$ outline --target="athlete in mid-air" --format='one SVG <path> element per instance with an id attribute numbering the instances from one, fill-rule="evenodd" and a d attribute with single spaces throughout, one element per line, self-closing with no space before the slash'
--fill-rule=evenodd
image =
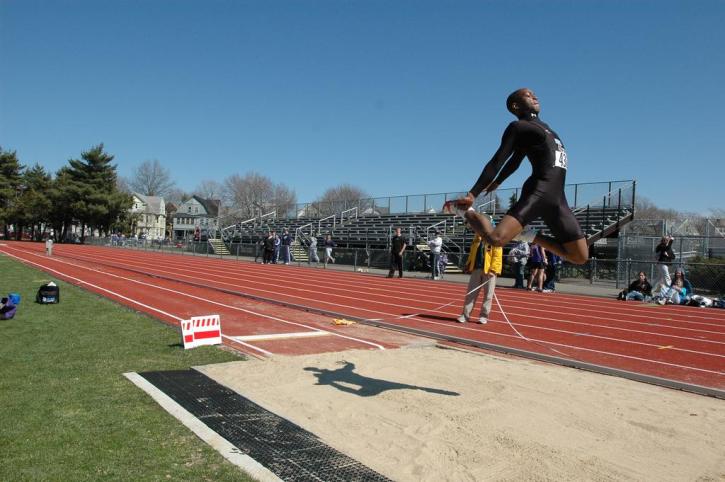
<path id="1" fill-rule="evenodd" d="M 519 119 L 511 123 L 504 132 L 500 146 L 466 197 L 449 202 L 443 207 L 450 211 L 452 207 L 467 220 L 472 229 L 488 243 L 494 246 L 503 246 L 512 240 L 534 242 L 575 264 L 583 264 L 588 259 L 588 246 L 577 220 L 569 207 L 564 191 L 567 163 L 567 155 L 559 136 L 545 123 L 539 119 L 540 106 L 537 98 L 531 90 L 524 88 L 514 92 L 507 98 L 507 109 Z M 474 211 L 472 205 L 478 195 L 484 191 L 490 193 L 497 189 L 520 165 L 524 157 L 528 157 L 532 165 L 532 174 L 524 183 L 520 198 L 494 228 L 489 218 Z M 526 225 L 539 217 L 543 218 L 554 237 L 542 235 L 531 229 L 524 231 Z"/>

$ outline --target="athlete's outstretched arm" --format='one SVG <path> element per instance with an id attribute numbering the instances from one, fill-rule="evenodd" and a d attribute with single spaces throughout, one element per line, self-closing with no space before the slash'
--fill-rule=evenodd
<path id="1" fill-rule="evenodd" d="M 512 174 L 520 167 L 521 163 L 525 156 L 525 152 L 520 151 L 516 151 L 513 155 L 504 166 L 498 175 L 494 182 L 495 185 L 500 185 Z"/>
<path id="2" fill-rule="evenodd" d="M 496 176 L 501 169 L 514 152 L 514 148 L 516 135 L 516 129 L 513 122 L 507 128 L 504 132 L 500 146 L 492 158 L 487 164 L 476 182 L 469 192 L 476 197 L 493 182 Z"/>

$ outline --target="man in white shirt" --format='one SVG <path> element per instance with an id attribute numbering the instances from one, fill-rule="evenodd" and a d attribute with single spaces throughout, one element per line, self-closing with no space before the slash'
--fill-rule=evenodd
<path id="1" fill-rule="evenodd" d="M 442 239 L 438 230 L 436 230 L 435 233 L 434 238 L 428 241 L 428 245 L 430 249 L 431 278 L 434 280 L 440 279 L 440 274 L 439 263 L 442 246 Z"/>

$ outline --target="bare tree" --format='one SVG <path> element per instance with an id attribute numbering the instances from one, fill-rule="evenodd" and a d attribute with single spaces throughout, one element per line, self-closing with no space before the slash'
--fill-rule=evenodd
<path id="1" fill-rule="evenodd" d="M 296 201 L 295 193 L 290 188 L 283 184 L 275 184 L 267 177 L 255 172 L 249 172 L 242 176 L 236 174 L 228 177 L 223 183 L 224 199 L 231 212 L 235 212 L 238 217 L 252 217 L 276 210 L 279 215 L 286 214 Z"/>
<path id="2" fill-rule="evenodd" d="M 118 191 L 131 194 L 131 188 L 129 184 L 129 182 L 126 178 L 119 176 L 118 176 L 116 180 L 116 187 Z"/>
<path id="3" fill-rule="evenodd" d="M 368 194 L 360 188 L 346 183 L 338 186 L 332 187 L 326 190 L 320 198 L 312 204 L 310 211 L 318 211 L 318 215 L 324 216 L 331 215 L 353 207 L 361 206 L 361 201 L 369 198 Z M 315 215 L 311 212 L 307 215 Z"/>
<path id="4" fill-rule="evenodd" d="M 635 203 L 636 209 L 636 217 L 640 219 L 667 220 L 675 220 L 681 217 L 681 213 L 673 209 L 664 209 L 659 207 L 647 198 L 643 196 L 638 196 Z"/>
<path id="5" fill-rule="evenodd" d="M 296 195 L 295 191 L 281 183 L 274 186 L 274 197 L 273 195 L 274 202 L 278 215 L 284 215 L 290 212 L 294 208 L 296 201 Z"/>
<path id="6" fill-rule="evenodd" d="M 194 189 L 194 194 L 206 199 L 221 199 L 224 189 L 223 185 L 217 181 L 211 180 L 202 180 L 197 186 L 195 190 Z"/>
<path id="7" fill-rule="evenodd" d="M 162 166 L 157 159 L 143 161 L 135 170 L 129 182 L 130 187 L 136 192 L 144 195 L 153 196 L 165 196 L 170 190 L 174 188 L 175 184 L 171 177 L 170 171 Z"/>
<path id="8" fill-rule="evenodd" d="M 193 196 L 191 194 L 178 188 L 174 187 L 168 191 L 166 195 L 164 196 L 166 203 L 172 203 L 177 207 L 187 200 Z"/>

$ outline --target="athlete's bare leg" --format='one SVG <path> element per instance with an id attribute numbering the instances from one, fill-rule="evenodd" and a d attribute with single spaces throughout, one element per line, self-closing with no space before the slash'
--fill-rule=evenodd
<path id="1" fill-rule="evenodd" d="M 516 218 L 508 215 L 504 216 L 500 223 L 493 227 L 488 217 L 475 212 L 471 210 L 465 212 L 465 218 L 473 230 L 483 238 L 486 243 L 495 246 L 504 246 L 523 230 L 523 227 Z"/>
<path id="2" fill-rule="evenodd" d="M 585 238 L 565 243 L 560 243 L 553 237 L 537 234 L 534 240 L 535 243 L 545 248 L 546 250 L 551 251 L 570 262 L 576 264 L 584 264 L 588 258 L 588 246 Z"/>
<path id="3" fill-rule="evenodd" d="M 515 217 L 505 215 L 499 224 L 494 228 L 488 218 L 470 210 L 465 212 L 465 218 L 473 230 L 483 238 L 486 243 L 496 246 L 504 246 L 508 243 L 522 231 L 523 227 Z M 570 262 L 576 264 L 584 264 L 588 258 L 588 246 L 585 238 L 565 243 L 560 243 L 554 238 L 537 233 L 534 242 L 560 256 Z"/>

